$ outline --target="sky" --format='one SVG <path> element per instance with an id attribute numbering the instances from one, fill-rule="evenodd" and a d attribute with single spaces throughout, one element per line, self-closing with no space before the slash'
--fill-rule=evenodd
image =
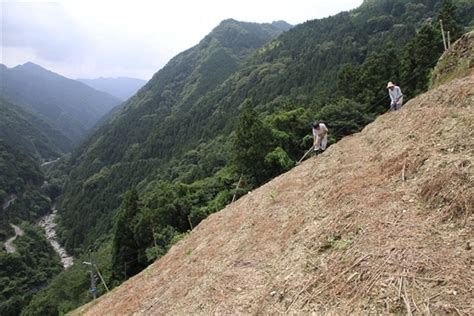
<path id="1" fill-rule="evenodd" d="M 282 20 L 294 25 L 310 20 L 325 17 L 358 7 L 363 0 L 298 0 L 294 1 L 282 0 L 130 0 L 99 0 L 15 1 L 1 0 L 0 16 L 1 20 L 0 40 L 1 44 L 1 63 L 11 67 L 30 61 L 69 78 L 130 77 L 148 79 L 178 53 L 195 45 L 223 20 L 229 18 L 248 22 L 269 23 L 273 21 Z"/>

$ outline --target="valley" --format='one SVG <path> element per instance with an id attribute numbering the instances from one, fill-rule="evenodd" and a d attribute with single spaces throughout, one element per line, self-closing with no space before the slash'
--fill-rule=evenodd
<path id="1" fill-rule="evenodd" d="M 57 62 L 35 59 L 0 69 L 0 315 L 89 315 L 210 314 L 217 313 L 248 314 L 472 314 L 472 293 L 467 285 L 474 277 L 468 269 L 472 242 L 472 131 L 474 43 L 474 2 L 465 0 L 366 0 L 348 11 L 291 24 L 281 20 L 270 22 L 250 22 L 224 17 L 159 67 L 150 68 L 163 51 L 123 41 L 117 50 L 108 43 L 116 37 L 101 37 L 91 28 L 71 28 L 95 33 L 88 49 L 71 45 L 68 50 L 54 49 Z M 140 29 L 130 18 L 134 9 L 131 3 L 126 19 L 137 38 L 148 33 L 148 44 L 168 38 L 151 27 L 156 18 L 140 20 L 151 29 Z M 313 154 L 313 126 L 317 122 L 327 125 L 328 150 Z M 391 111 L 387 84 L 390 80 L 400 87 L 405 103 L 399 112 Z M 62 17 L 50 32 L 81 43 L 82 35 L 61 26 Z M 198 27 L 184 17 L 177 19 L 188 32 L 166 28 L 178 40 Z M 106 63 L 97 64 L 98 50 L 107 48 Z M 120 10 L 112 10 L 98 20 L 106 22 Z M 151 60 L 131 58 L 139 52 Z M 68 8 L 71 17 L 83 10 Z M 132 61 L 138 68 L 127 67 Z"/>
<path id="2" fill-rule="evenodd" d="M 53 206 L 51 213 L 42 217 L 38 224 L 39 226 L 43 228 L 45 232 L 45 236 L 51 245 L 60 257 L 62 265 L 66 269 L 73 265 L 74 258 L 68 255 L 66 251 L 60 244 L 57 238 L 56 225 L 57 209 Z"/>

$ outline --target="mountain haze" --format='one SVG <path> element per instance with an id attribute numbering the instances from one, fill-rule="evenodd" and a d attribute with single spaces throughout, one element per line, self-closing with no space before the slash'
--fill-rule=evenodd
<path id="1" fill-rule="evenodd" d="M 1 65 L 0 70 L 0 95 L 5 99 L 20 106 L 26 110 L 35 114 L 57 129 L 75 143 L 82 139 L 90 128 L 105 114 L 121 102 L 118 99 L 107 94 L 93 89 L 79 82 L 69 79 L 47 70 L 31 62 L 11 68 Z"/>
<path id="2" fill-rule="evenodd" d="M 146 81 L 140 79 L 124 77 L 112 78 L 105 78 L 101 77 L 94 79 L 77 79 L 77 81 L 81 82 L 99 91 L 105 92 L 123 101 L 134 95 L 139 89 L 145 85 Z"/>

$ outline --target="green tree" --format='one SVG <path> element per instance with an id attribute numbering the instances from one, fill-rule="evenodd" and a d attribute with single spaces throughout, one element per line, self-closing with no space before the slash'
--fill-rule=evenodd
<path id="1" fill-rule="evenodd" d="M 462 29 L 458 21 L 457 14 L 457 8 L 452 0 L 443 0 L 442 5 L 438 13 L 438 21 L 442 19 L 443 27 L 445 32 L 450 32 L 450 37 L 452 43 L 459 38 L 462 34 Z"/>
<path id="2" fill-rule="evenodd" d="M 373 113 L 380 113 L 385 111 L 386 109 L 385 103 L 381 103 L 387 95 L 386 88 L 387 81 L 399 82 L 400 76 L 400 55 L 396 50 L 393 44 L 389 43 L 382 52 L 370 54 L 361 66 L 359 84 L 358 82 L 359 92 L 356 97 L 351 98 L 364 105 L 366 109 Z"/>
<path id="3" fill-rule="evenodd" d="M 409 98 L 413 97 L 427 90 L 431 71 L 441 54 L 443 50 L 440 32 L 435 29 L 431 24 L 424 24 L 415 37 L 406 45 L 402 61 L 402 80 L 404 84 L 403 93 Z"/>
<path id="4" fill-rule="evenodd" d="M 287 171 L 294 167 L 295 163 L 281 147 L 277 147 L 271 152 L 266 155 L 265 158 L 266 167 L 271 176 L 275 176 Z"/>
<path id="5" fill-rule="evenodd" d="M 113 238 L 112 264 L 114 269 L 113 278 L 119 281 L 122 281 L 139 272 L 143 268 L 138 264 L 137 259 L 139 253 L 138 246 L 135 240 L 133 230 L 133 223 L 139 211 L 138 202 L 138 195 L 137 190 L 133 189 L 125 193 L 120 212 L 118 216 Z"/>
<path id="6" fill-rule="evenodd" d="M 360 131 L 366 124 L 372 121 L 372 117 L 365 113 L 364 106 L 352 100 L 344 98 L 342 98 L 323 107 L 317 114 L 317 118 L 327 123 L 329 130 L 330 140 L 340 139 L 344 136 Z"/>
<path id="7" fill-rule="evenodd" d="M 254 179 L 258 185 L 267 179 L 268 172 L 266 171 L 265 158 L 271 147 L 271 132 L 263 123 L 259 118 L 257 113 L 251 101 L 247 99 L 243 104 L 241 113 L 236 130 L 236 136 L 233 148 L 233 154 L 234 162 L 238 169 L 249 179 Z"/>

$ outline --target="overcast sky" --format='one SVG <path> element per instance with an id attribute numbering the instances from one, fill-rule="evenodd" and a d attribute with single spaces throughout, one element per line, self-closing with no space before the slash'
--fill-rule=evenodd
<path id="1" fill-rule="evenodd" d="M 148 79 L 178 53 L 195 45 L 207 34 L 224 19 L 233 18 L 237 20 L 260 23 L 284 20 L 293 25 L 313 19 L 324 17 L 355 8 L 361 4 L 363 0 L 299 0 L 295 1 L 281 0 L 133 0 L 126 1 L 114 0 L 9 1 L 1 0 L 1 62 L 10 67 L 30 61 L 70 78 L 88 78 L 125 76 Z"/>

